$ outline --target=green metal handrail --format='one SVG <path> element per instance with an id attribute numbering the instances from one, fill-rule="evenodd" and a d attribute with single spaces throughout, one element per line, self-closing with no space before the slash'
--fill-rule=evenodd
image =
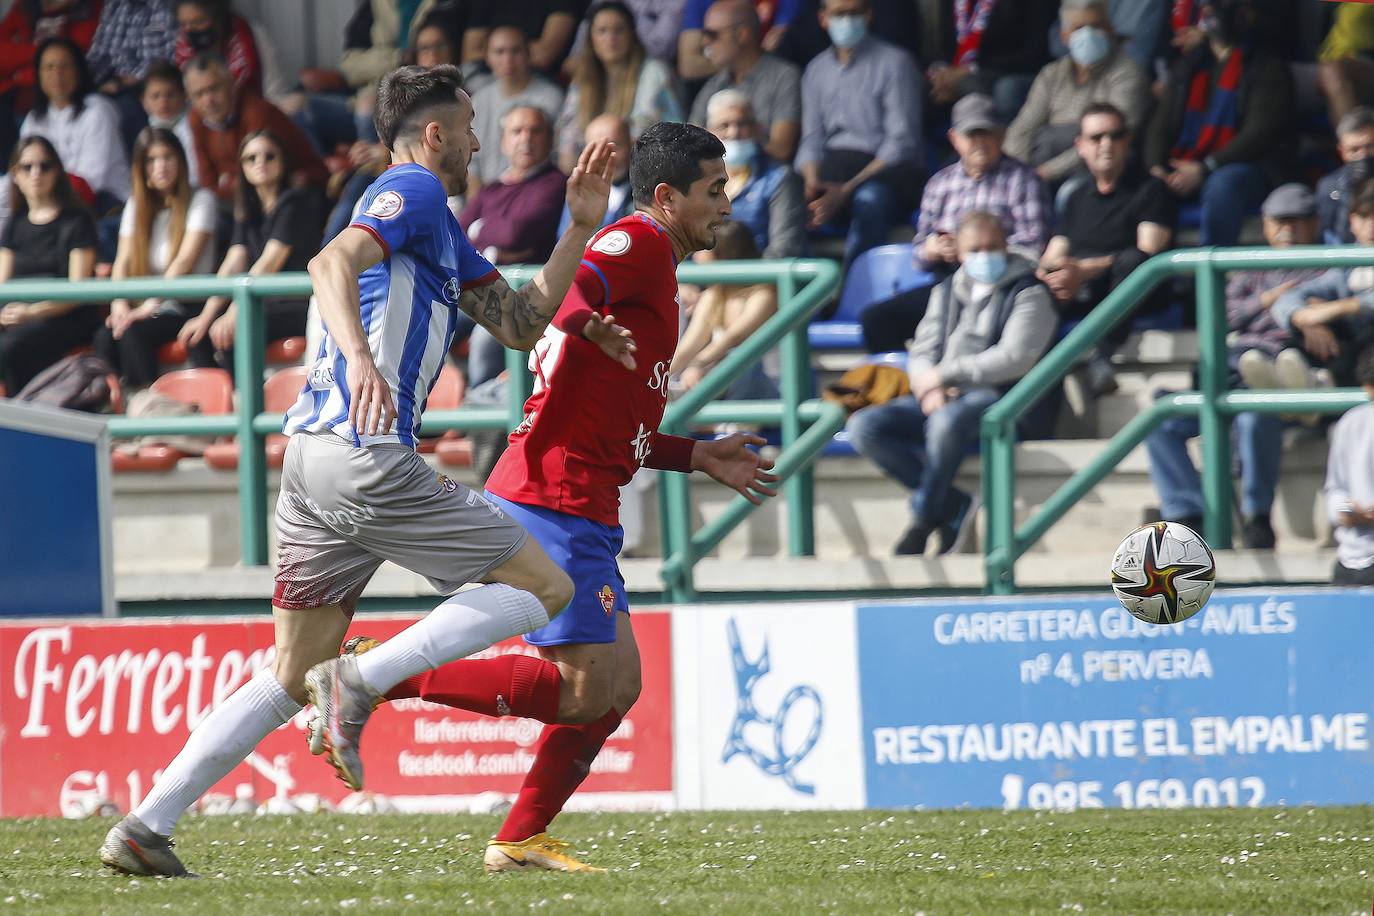
<path id="1" fill-rule="evenodd" d="M 1226 314 L 1222 275 L 1227 271 L 1358 267 L 1374 263 L 1374 248 L 1333 248 L 1305 246 L 1284 249 L 1258 248 L 1181 250 L 1157 255 L 1137 269 L 982 416 L 983 486 L 988 525 L 985 547 L 986 590 L 996 595 L 1016 592 L 1015 563 L 1080 498 L 1102 479 L 1163 420 L 1172 415 L 1194 415 L 1199 417 L 1203 456 L 1204 534 L 1215 548 L 1230 549 L 1232 537 L 1232 502 L 1228 416 L 1242 411 L 1339 413 L 1364 400 L 1362 391 L 1342 390 L 1317 393 L 1227 392 Z M 1018 529 L 1014 526 L 1016 422 L 1093 347 L 1135 308 L 1165 277 L 1193 273 L 1196 278 L 1200 392 L 1167 396 L 1133 419 L 1109 441 L 1107 449 L 1072 476 Z"/>
<path id="2" fill-rule="evenodd" d="M 780 312 L 718 365 L 690 393 L 669 407 L 663 428 L 684 431 L 695 423 L 739 422 L 781 425 L 785 450 L 779 461 L 780 474 L 788 479 L 789 542 L 795 554 L 813 552 L 813 484 L 808 465 L 843 422 L 829 406 L 808 400 L 810 377 L 806 323 L 839 290 L 840 270 L 834 262 L 813 260 L 681 264 L 677 277 L 687 283 L 775 283 L 779 288 Z M 298 272 L 255 277 L 188 276 L 170 280 L 150 277 L 111 281 L 19 280 L 0 285 L 0 301 L 56 301 L 104 304 L 116 298 L 204 299 L 216 295 L 231 296 L 237 307 L 235 361 L 237 411 L 230 415 L 157 418 L 110 417 L 109 428 L 114 438 L 154 435 L 236 435 L 239 442 L 239 486 L 242 559 L 247 566 L 267 564 L 267 518 L 265 436 L 280 430 L 283 416 L 263 412 L 261 383 L 264 369 L 263 324 L 258 304 L 264 298 L 309 296 L 313 291 L 308 273 Z M 733 506 L 725 515 L 733 522 L 716 521 L 692 541 L 685 475 L 667 475 L 662 526 L 665 547 L 675 535 L 682 547 L 667 564 L 690 591 L 692 565 L 748 513 Z M 426 430 L 511 430 L 520 424 L 531 384 L 526 353 L 507 351 L 507 405 L 428 411 L 423 419 Z M 783 359 L 782 400 L 709 403 L 780 341 Z M 501 268 L 506 280 L 517 287 L 531 280 L 540 267 L 520 265 Z"/>

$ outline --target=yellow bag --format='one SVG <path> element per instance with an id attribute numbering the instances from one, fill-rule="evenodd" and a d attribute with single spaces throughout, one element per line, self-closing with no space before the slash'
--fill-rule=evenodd
<path id="1" fill-rule="evenodd" d="M 882 364 L 864 364 L 848 371 L 836 382 L 828 386 L 822 395 L 826 399 L 840 404 L 851 413 L 865 407 L 880 404 L 912 393 L 906 371 L 895 366 Z"/>

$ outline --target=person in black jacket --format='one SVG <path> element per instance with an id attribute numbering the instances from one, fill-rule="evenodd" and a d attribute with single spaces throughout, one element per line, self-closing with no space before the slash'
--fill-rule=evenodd
<path id="1" fill-rule="evenodd" d="M 1256 211 L 1270 188 L 1286 177 L 1294 160 L 1292 113 L 1295 108 L 1293 79 L 1287 63 L 1253 39 L 1256 13 L 1246 0 L 1211 0 L 1202 7 L 1200 26 L 1207 40 L 1174 62 L 1164 94 L 1145 133 L 1144 162 L 1152 174 L 1164 181 L 1179 201 L 1201 201 L 1201 245 L 1236 245 L 1246 215 Z"/>
<path id="2" fill-rule="evenodd" d="M 960 98 L 971 93 L 987 94 L 994 99 L 999 117 L 1005 123 L 1010 123 L 1022 107 L 1036 75 L 1050 61 L 1049 32 L 1059 13 L 1058 0 L 942 0 L 941 22 L 945 27 L 940 58 L 927 69 L 932 101 L 938 105 L 951 105 Z"/>

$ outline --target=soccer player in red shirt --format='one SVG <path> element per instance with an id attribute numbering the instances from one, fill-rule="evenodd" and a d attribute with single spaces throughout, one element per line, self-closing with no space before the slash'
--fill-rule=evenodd
<path id="1" fill-rule="evenodd" d="M 400 684 L 386 698 L 416 697 L 489 715 L 520 715 L 547 722 L 537 746 L 535 760 L 509 815 L 484 855 L 487 872 L 539 868 L 567 871 L 601 871 L 566 854 L 566 844 L 550 838 L 545 830 L 590 770 L 591 762 L 640 694 L 640 660 L 629 618 L 625 586 L 616 562 L 623 538 L 618 517 L 618 491 L 641 466 L 688 473 L 699 470 L 757 503 L 774 494 L 771 464 L 748 446 L 764 444 L 759 437 L 739 434 L 710 442 L 670 436 L 657 431 L 666 405 L 668 373 L 679 337 L 676 266 L 684 256 L 714 247 L 716 230 L 730 214 L 722 143 L 698 126 L 664 122 L 647 129 L 635 144 L 630 176 L 636 212 L 602 229 L 590 242 L 567 297 L 532 355 L 536 389 L 525 405 L 524 419 L 487 482 L 488 498 L 526 528 L 574 581 L 575 599 L 549 625 L 525 635 L 542 658 L 515 655 L 454 662 Z"/>

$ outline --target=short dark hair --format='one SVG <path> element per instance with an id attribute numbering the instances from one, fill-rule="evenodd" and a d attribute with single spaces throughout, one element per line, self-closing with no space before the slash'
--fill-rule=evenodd
<path id="1" fill-rule="evenodd" d="M 1082 124 L 1089 116 L 1102 115 L 1115 117 L 1123 128 L 1130 130 L 1130 125 L 1125 114 L 1116 106 L 1107 102 L 1095 102 L 1085 109 L 1079 120 L 1080 134 L 1082 130 Z"/>
<path id="2" fill-rule="evenodd" d="M 167 61 L 156 61 L 149 66 L 143 79 L 140 91 L 145 91 L 150 83 L 157 81 L 173 83 L 180 91 L 185 92 L 184 81 L 181 71 L 173 64 Z"/>
<path id="3" fill-rule="evenodd" d="M 46 117 L 51 102 L 42 89 L 41 80 L 38 75 L 44 56 L 54 47 L 63 48 L 72 56 L 77 73 L 77 81 L 72 100 L 74 115 L 83 114 L 85 99 L 96 90 L 84 52 L 77 43 L 67 37 L 49 37 L 38 44 L 33 59 L 33 69 L 35 78 L 34 93 L 31 110 L 41 117 Z"/>
<path id="4" fill-rule="evenodd" d="M 463 89 L 463 76 L 456 66 L 448 65 L 426 68 L 412 65 L 399 68 L 383 77 L 377 89 L 374 121 L 380 141 L 391 151 L 397 139 L 413 129 L 415 117 L 430 108 L 457 104 L 457 93 Z"/>
<path id="5" fill-rule="evenodd" d="M 1374 343 L 1362 350 L 1358 357 L 1355 369 L 1356 381 L 1361 385 L 1374 386 Z"/>
<path id="6" fill-rule="evenodd" d="M 227 75 L 232 75 L 228 62 L 222 55 L 214 51 L 203 51 L 198 53 L 187 62 L 184 68 L 184 73 L 197 72 L 205 72 L 216 68 Z"/>
<path id="7" fill-rule="evenodd" d="M 659 122 L 646 129 L 635 143 L 631 159 L 630 175 L 633 201 L 639 206 L 648 206 L 654 202 L 654 190 L 660 183 L 665 183 L 685 194 L 689 192 L 690 186 L 705 174 L 700 164 L 704 160 L 723 158 L 725 151 L 722 142 L 708 131 L 695 125 L 672 122 Z"/>
<path id="8" fill-rule="evenodd" d="M 1350 214 L 1362 217 L 1374 217 L 1374 181 L 1367 181 L 1356 188 L 1350 206 Z"/>

